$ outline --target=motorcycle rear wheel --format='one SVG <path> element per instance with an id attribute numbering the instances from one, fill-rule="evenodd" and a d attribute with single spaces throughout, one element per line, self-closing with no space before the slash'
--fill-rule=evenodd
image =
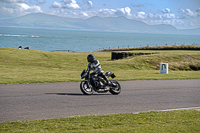
<path id="1" fill-rule="evenodd" d="M 85 80 L 80 83 L 80 88 L 83 94 L 88 95 L 92 95 L 94 91 L 91 85 L 90 84 L 88 88 L 87 82 L 89 82 Z"/>
<path id="2" fill-rule="evenodd" d="M 109 92 L 114 95 L 118 95 L 121 91 L 121 87 L 119 83 L 118 82 L 114 80 L 110 80 L 112 84 L 110 88 Z"/>

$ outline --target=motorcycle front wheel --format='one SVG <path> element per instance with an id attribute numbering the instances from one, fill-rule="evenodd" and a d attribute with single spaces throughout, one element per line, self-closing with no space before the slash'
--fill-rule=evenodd
<path id="1" fill-rule="evenodd" d="M 118 95 L 121 91 L 121 87 L 120 84 L 116 81 L 115 80 L 111 80 L 112 85 L 111 86 L 109 92 L 114 95 Z"/>
<path id="2" fill-rule="evenodd" d="M 91 85 L 87 83 L 89 82 L 85 80 L 80 83 L 80 88 L 83 94 L 88 95 L 92 95 L 94 91 Z"/>

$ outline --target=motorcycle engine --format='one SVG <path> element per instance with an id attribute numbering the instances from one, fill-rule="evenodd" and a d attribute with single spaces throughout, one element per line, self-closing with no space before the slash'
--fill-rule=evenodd
<path id="1" fill-rule="evenodd" d="M 104 87 L 104 81 L 101 79 L 99 79 L 98 83 L 98 87 L 99 89 L 103 89 Z"/>

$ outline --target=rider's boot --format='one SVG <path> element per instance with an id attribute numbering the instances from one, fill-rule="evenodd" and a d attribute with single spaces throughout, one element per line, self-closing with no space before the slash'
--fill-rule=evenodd
<path id="1" fill-rule="evenodd" d="M 111 84 L 110 80 L 107 79 L 105 83 L 105 86 L 110 86 Z"/>
<path id="2" fill-rule="evenodd" d="M 107 81 L 106 82 L 107 85 L 111 85 L 111 83 L 109 80 Z"/>

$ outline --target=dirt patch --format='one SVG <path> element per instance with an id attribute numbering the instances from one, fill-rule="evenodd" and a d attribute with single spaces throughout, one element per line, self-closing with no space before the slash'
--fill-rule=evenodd
<path id="1" fill-rule="evenodd" d="M 186 55 L 182 55 L 184 56 L 180 56 L 185 59 L 191 60 L 195 59 L 193 57 Z"/>

